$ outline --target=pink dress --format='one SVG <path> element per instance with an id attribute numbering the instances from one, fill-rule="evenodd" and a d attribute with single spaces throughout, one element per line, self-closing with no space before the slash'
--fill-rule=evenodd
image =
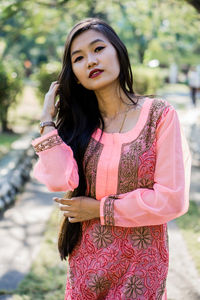
<path id="1" fill-rule="evenodd" d="M 191 159 L 187 143 L 181 132 L 177 113 L 171 105 L 164 100 L 147 98 L 142 107 L 139 118 L 133 129 L 125 133 L 108 133 L 104 132 L 100 143 L 97 145 L 101 132 L 98 128 L 93 134 L 85 154 L 83 164 L 87 180 L 87 189 L 86 194 L 100 201 L 100 218 L 82 222 L 82 236 L 69 258 L 65 300 L 101 299 L 112 300 L 134 299 L 139 300 L 152 300 L 167 299 L 166 292 L 166 281 L 168 269 L 168 253 L 167 222 L 184 214 L 188 207 Z M 79 180 L 76 161 L 74 160 L 71 148 L 64 143 L 55 130 L 39 138 L 35 139 L 32 143 L 39 155 L 39 159 L 34 170 L 35 177 L 46 185 L 50 191 L 61 191 L 72 190 L 77 187 Z M 92 153 L 96 145 L 95 155 Z"/>

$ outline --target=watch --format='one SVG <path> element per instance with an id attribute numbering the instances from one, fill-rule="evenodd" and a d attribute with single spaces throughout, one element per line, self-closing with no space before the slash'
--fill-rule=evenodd
<path id="1" fill-rule="evenodd" d="M 48 126 L 52 126 L 56 128 L 55 122 L 51 121 L 47 121 L 45 122 L 40 122 L 39 127 L 40 125 L 40 134 L 42 134 L 44 130 L 44 127 Z"/>

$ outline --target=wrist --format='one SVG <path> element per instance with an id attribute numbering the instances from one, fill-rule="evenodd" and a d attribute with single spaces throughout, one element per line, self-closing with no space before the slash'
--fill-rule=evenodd
<path id="1" fill-rule="evenodd" d="M 40 122 L 44 122 L 53 121 L 53 119 L 51 115 L 43 114 L 42 115 L 40 119 Z"/>
<path id="2" fill-rule="evenodd" d="M 100 218 L 100 201 L 98 200 L 96 200 L 96 217 L 99 218 Z"/>
<path id="3" fill-rule="evenodd" d="M 54 122 L 52 121 L 47 121 L 43 122 L 40 122 L 40 134 L 42 134 L 44 130 L 45 127 L 51 127 L 52 129 L 52 127 L 55 128 L 56 128 L 56 126 Z"/>
<path id="4" fill-rule="evenodd" d="M 46 126 L 45 128 L 44 126 L 43 132 L 41 133 L 41 137 L 42 136 L 56 129 L 54 128 L 56 127 L 50 126 Z"/>

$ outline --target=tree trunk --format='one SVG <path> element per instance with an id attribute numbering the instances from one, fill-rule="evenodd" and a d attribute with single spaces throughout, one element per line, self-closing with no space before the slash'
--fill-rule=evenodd
<path id="1" fill-rule="evenodd" d="M 1 128 L 2 132 L 10 132 L 10 129 L 8 127 L 8 107 L 4 107 L 2 108 L 1 109 L 0 118 Z"/>

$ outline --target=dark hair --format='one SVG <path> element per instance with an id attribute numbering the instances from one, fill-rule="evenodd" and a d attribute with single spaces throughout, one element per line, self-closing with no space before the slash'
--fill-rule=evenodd
<path id="1" fill-rule="evenodd" d="M 104 21 L 97 18 L 87 18 L 74 26 L 68 36 L 65 46 L 62 69 L 58 78 L 59 87 L 58 94 L 60 98 L 60 107 L 57 120 L 57 124 L 58 132 L 64 142 L 72 148 L 78 166 L 79 174 L 79 185 L 77 189 L 71 193 L 72 197 L 85 195 L 86 187 L 86 182 L 83 167 L 83 157 L 92 134 L 101 124 L 102 126 L 102 133 L 104 129 L 104 123 L 98 105 L 97 99 L 94 92 L 85 88 L 80 84 L 78 84 L 72 69 L 71 58 L 70 52 L 72 43 L 75 37 L 86 31 L 91 29 L 102 33 L 114 47 L 118 56 L 120 67 L 119 79 L 120 87 L 130 100 L 132 104 L 136 104 L 129 95 L 135 95 L 133 89 L 133 80 L 130 62 L 129 59 L 127 49 L 113 29 Z M 64 259 L 70 254 L 81 236 L 81 223 L 69 223 L 68 218 L 64 218 L 59 233 L 58 246 L 61 258 Z"/>

